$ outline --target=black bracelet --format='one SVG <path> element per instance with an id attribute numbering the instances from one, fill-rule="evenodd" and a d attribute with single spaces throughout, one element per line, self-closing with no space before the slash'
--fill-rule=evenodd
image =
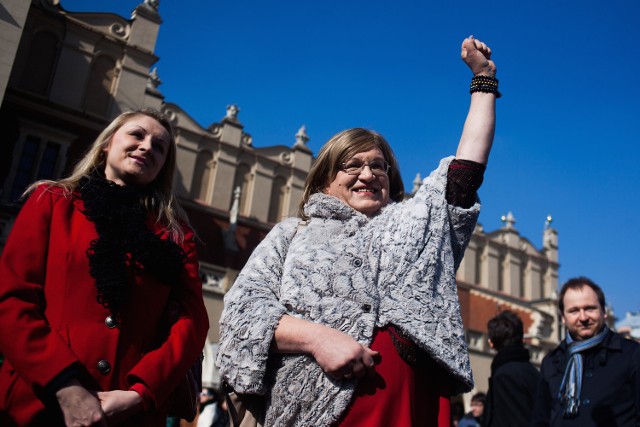
<path id="1" fill-rule="evenodd" d="M 483 75 L 479 75 L 472 78 L 470 86 L 470 92 L 471 94 L 475 92 L 492 93 L 498 98 L 502 96 L 498 89 L 498 80 L 494 77 Z"/>

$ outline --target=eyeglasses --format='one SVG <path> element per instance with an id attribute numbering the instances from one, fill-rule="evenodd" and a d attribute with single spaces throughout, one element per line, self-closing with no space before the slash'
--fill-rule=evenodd
<path id="1" fill-rule="evenodd" d="M 372 174 L 376 176 L 386 176 L 390 170 L 390 166 L 388 162 L 383 160 L 375 160 L 371 162 L 363 162 L 357 159 L 353 159 L 346 162 L 341 163 L 341 170 L 349 175 L 359 175 L 363 171 L 365 166 L 368 166 L 370 169 Z"/>

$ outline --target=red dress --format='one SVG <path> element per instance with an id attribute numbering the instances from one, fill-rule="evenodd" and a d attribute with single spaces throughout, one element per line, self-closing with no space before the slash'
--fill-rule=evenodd
<path id="1" fill-rule="evenodd" d="M 339 422 L 335 424 L 335 427 L 448 427 L 450 423 L 450 403 L 443 373 L 434 362 L 427 360 L 419 360 L 412 366 L 400 356 L 394 344 L 392 335 L 409 346 L 414 345 L 398 335 L 394 328 L 385 327 L 375 331 L 371 349 L 380 352 L 381 358 L 376 367 L 376 376 L 359 379 L 352 402 Z"/>

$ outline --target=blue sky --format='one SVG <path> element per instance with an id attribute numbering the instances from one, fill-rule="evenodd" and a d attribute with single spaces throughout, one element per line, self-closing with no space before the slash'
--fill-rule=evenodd
<path id="1" fill-rule="evenodd" d="M 161 1 L 159 10 L 163 20 L 156 50 L 164 100 L 178 104 L 204 128 L 223 117 L 227 104 L 238 104 L 240 118 L 256 147 L 294 144 L 297 128 L 305 124 L 314 154 L 331 135 L 345 128 L 361 126 L 378 130 L 390 141 L 400 162 L 406 189 L 410 190 L 416 173 L 428 174 L 442 157 L 454 153 L 468 107 L 470 73 L 459 58 L 460 42 L 471 33 L 491 46 L 503 97 L 498 102 L 498 123 L 494 147 L 480 196 L 484 206 L 480 221 L 487 232 L 502 227 L 500 217 L 512 210 L 518 232 L 540 249 L 545 218 L 550 215 L 559 234 L 560 281 L 579 275 L 589 276 L 603 287 L 617 317 L 640 309 L 638 245 L 640 201 L 639 119 L 640 113 L 640 48 L 637 25 L 640 15 L 638 0 L 536 2 L 490 1 L 425 2 L 368 0 L 307 2 L 295 1 Z M 127 17 L 140 1 L 61 0 L 65 10 L 111 12 Z"/>

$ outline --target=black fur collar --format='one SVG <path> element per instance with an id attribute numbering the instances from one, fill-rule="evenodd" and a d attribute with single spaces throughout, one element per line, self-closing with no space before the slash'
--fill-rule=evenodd
<path id="1" fill-rule="evenodd" d="M 84 213 L 90 221 L 94 223 L 99 237 L 90 243 L 90 247 L 86 252 L 89 259 L 90 273 L 96 282 L 97 294 L 97 301 L 112 312 L 115 316 L 120 317 L 127 301 L 131 274 L 149 273 L 159 280 L 170 285 L 176 284 L 186 261 L 186 255 L 179 245 L 170 240 L 163 240 L 146 226 L 149 215 L 142 201 L 145 194 L 144 190 L 118 185 L 105 179 L 101 174 L 94 173 L 80 181 L 79 191 L 84 205 Z"/>

